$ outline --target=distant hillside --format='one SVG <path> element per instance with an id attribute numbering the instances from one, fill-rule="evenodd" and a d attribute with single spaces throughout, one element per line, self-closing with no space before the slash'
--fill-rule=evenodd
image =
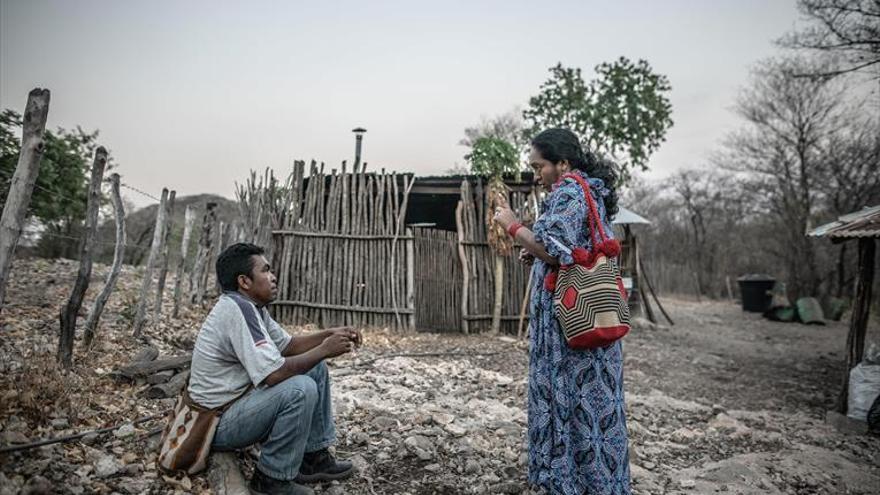
<path id="1" fill-rule="evenodd" d="M 189 205 L 196 205 L 197 214 L 189 250 L 190 255 L 195 252 L 207 203 L 212 202 L 217 203 L 216 214 L 218 220 L 227 223 L 238 223 L 239 219 L 237 202 L 221 196 L 210 194 L 177 197 L 175 200 L 172 229 L 170 239 L 170 248 L 172 267 L 179 255 L 183 233 L 185 209 Z M 131 212 L 126 212 L 126 223 L 127 243 L 130 247 L 126 249 L 125 264 L 140 264 L 145 262 L 152 240 L 158 204 L 154 204 Z M 102 224 L 99 230 L 100 247 L 97 251 L 97 260 L 107 263 L 112 262 L 115 237 L 115 221 L 111 219 Z"/>

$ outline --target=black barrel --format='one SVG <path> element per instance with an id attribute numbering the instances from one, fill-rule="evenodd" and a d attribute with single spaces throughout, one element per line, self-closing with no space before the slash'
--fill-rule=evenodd
<path id="1" fill-rule="evenodd" d="M 753 274 L 740 277 L 737 280 L 742 298 L 742 306 L 744 311 L 763 313 L 769 309 L 772 301 L 772 295 L 771 291 L 776 281 L 774 278 L 767 275 L 761 275 Z"/>

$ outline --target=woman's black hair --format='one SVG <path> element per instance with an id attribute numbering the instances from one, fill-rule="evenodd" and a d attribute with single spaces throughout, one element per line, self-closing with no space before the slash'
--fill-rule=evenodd
<path id="1" fill-rule="evenodd" d="M 218 283 L 224 291 L 237 291 L 239 287 L 238 284 L 238 275 L 244 275 L 253 279 L 253 273 L 254 263 L 252 257 L 254 255 L 263 255 L 266 251 L 261 247 L 247 243 L 236 243 L 225 249 L 218 257 L 216 264 L 216 271 Z"/>
<path id="2" fill-rule="evenodd" d="M 607 218 L 611 220 L 618 211 L 618 198 L 616 187 L 618 176 L 611 160 L 600 158 L 588 150 L 584 152 L 577 136 L 568 129 L 560 128 L 553 128 L 542 131 L 532 139 L 531 144 L 540 154 L 545 159 L 555 164 L 567 160 L 572 168 L 583 171 L 588 177 L 601 179 L 610 192 L 604 199 Z"/>

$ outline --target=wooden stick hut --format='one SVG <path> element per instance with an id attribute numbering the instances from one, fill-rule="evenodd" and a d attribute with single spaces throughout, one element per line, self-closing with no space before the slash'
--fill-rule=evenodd
<path id="1" fill-rule="evenodd" d="M 863 358 L 866 334 L 872 298 L 872 290 L 875 273 L 876 241 L 880 236 L 880 205 L 845 215 L 832 222 L 819 227 L 808 233 L 807 236 L 829 238 L 834 244 L 854 240 L 858 241 L 858 270 L 852 312 L 846 346 L 846 364 L 841 389 L 836 406 L 836 411 L 845 415 L 847 411 L 849 376 L 850 372 Z"/>
<path id="2" fill-rule="evenodd" d="M 254 239 L 262 238 L 261 228 L 272 232 L 272 263 L 279 276 L 279 298 L 271 307 L 278 321 L 297 324 L 377 326 L 430 331 L 475 333 L 488 330 L 492 322 L 495 291 L 495 255 L 487 242 L 487 178 L 471 175 L 432 177 L 415 177 L 410 174 L 366 172 L 366 164 L 349 173 L 344 167 L 325 173 L 325 166 L 312 163 L 307 177 L 304 162 L 297 162 L 279 200 L 248 200 L 248 204 L 275 209 L 283 213 L 249 216 L 264 219 L 261 223 L 253 222 Z M 503 261 L 501 333 L 520 334 L 528 315 L 529 268 L 518 262 L 518 244 Z M 539 196 L 529 173 L 504 178 L 510 193 L 509 203 L 527 226 L 535 220 Z M 628 211 L 621 219 L 631 218 Z"/>

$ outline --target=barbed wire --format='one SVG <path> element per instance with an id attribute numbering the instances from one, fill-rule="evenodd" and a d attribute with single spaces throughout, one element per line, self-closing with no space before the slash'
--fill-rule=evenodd
<path id="1" fill-rule="evenodd" d="M 45 187 L 41 186 L 35 182 L 34 184 L 34 188 L 39 189 L 45 192 L 58 198 L 73 202 L 81 202 L 85 200 L 81 198 L 75 199 L 61 193 L 49 189 Z M 12 176 L 5 172 L 0 169 L 0 175 L 11 181 Z"/>
<path id="2" fill-rule="evenodd" d="M 161 203 L 161 199 L 154 196 L 126 183 L 120 183 L 120 186 L 133 191 Z"/>

